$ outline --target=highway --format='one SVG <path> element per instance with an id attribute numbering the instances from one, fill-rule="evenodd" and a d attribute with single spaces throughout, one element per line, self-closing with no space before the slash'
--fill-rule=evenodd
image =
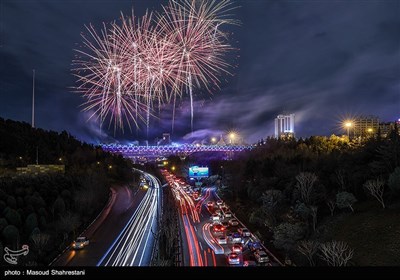
<path id="1" fill-rule="evenodd" d="M 159 216 L 161 197 L 160 184 L 157 178 L 150 174 L 140 171 L 148 183 L 148 189 L 141 188 L 135 193 L 127 187 L 118 187 L 112 188 L 109 202 L 97 218 L 81 235 L 88 237 L 90 241 L 89 245 L 80 250 L 75 250 L 68 248 L 50 265 L 57 266 L 149 266 L 154 242 L 153 232 L 157 232 L 157 220 Z"/>
<path id="2" fill-rule="evenodd" d="M 166 170 L 162 170 L 162 174 L 166 179 L 170 186 L 179 209 L 179 214 L 183 243 L 183 266 L 229 266 L 227 259 L 232 250 L 234 244 L 228 237 L 225 244 L 219 244 L 218 238 L 222 234 L 216 234 L 213 228 L 214 224 L 210 216 L 220 208 L 216 205 L 216 201 L 221 201 L 217 194 L 215 188 L 203 188 L 200 196 L 196 198 L 196 196 L 188 185 L 181 179 L 177 178 Z M 256 263 L 254 255 L 247 247 L 248 242 L 259 241 L 257 237 L 250 233 L 249 237 L 242 237 L 242 243 L 243 251 L 239 254 L 239 264 L 234 264 L 234 266 L 242 266 L 250 263 L 258 265 L 269 266 L 279 266 L 283 264 L 270 252 L 261 244 L 262 248 L 269 256 L 269 261 L 266 263 Z M 221 218 L 219 222 L 225 224 L 227 229 L 221 236 L 225 236 L 237 232 L 239 228 L 243 228 L 246 226 L 233 215 L 229 218 Z M 239 225 L 228 225 L 229 219 L 236 219 Z M 228 210 L 228 205 L 224 207 Z"/>

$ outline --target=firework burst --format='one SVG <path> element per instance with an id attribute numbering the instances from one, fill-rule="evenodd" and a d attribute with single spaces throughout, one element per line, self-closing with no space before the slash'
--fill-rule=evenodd
<path id="1" fill-rule="evenodd" d="M 218 77 L 223 73 L 230 74 L 228 70 L 230 66 L 223 58 L 226 52 L 232 48 L 227 42 L 227 35 L 218 28 L 223 24 L 235 24 L 236 22 L 227 16 L 232 7 L 229 0 L 215 1 L 203 1 L 187 0 L 185 1 L 170 1 L 168 6 L 163 7 L 164 13 L 159 16 L 158 24 L 161 33 L 167 38 L 171 53 L 171 57 L 174 61 L 174 75 L 179 78 L 179 82 L 176 86 L 181 94 L 185 88 L 188 93 L 190 100 L 191 122 L 191 130 L 193 131 L 193 117 L 194 112 L 193 103 L 193 88 L 195 84 L 199 88 L 203 87 L 210 91 L 210 84 L 218 86 L 220 81 Z"/>
<path id="2" fill-rule="evenodd" d="M 125 122 L 131 131 L 132 121 L 137 128 L 139 120 L 145 122 L 148 134 L 150 118 L 155 107 L 160 108 L 162 104 L 173 102 L 173 124 L 174 122 L 176 99 L 182 97 L 185 91 L 189 96 L 191 107 L 191 127 L 193 132 L 193 88 L 204 88 L 211 93 L 211 86 L 219 86 L 221 75 L 229 73 L 230 65 L 224 61 L 224 54 L 233 48 L 228 44 L 227 33 L 221 31 L 221 24 L 236 24 L 230 17 L 229 13 L 233 8 L 229 0 L 213 1 L 200 1 L 188 0 L 179 2 L 172 0 L 168 5 L 163 7 L 163 12 L 155 17 L 148 12 L 141 18 L 135 17 L 133 11 L 131 16 L 125 16 L 121 13 L 121 21 L 103 25 L 99 34 L 92 25 L 86 27 L 88 35 L 82 35 L 83 41 L 83 50 L 76 50 L 78 57 L 73 63 L 73 71 L 78 83 L 76 91 L 82 94 L 87 100 L 83 105 L 85 111 L 92 111 L 90 118 L 95 117 L 99 119 L 101 124 L 108 120 L 109 128 L 114 125 L 114 133 L 118 127 L 123 131 Z"/>

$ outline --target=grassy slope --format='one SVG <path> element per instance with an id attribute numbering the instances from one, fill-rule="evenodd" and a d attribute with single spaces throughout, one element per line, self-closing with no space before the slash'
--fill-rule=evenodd
<path id="1" fill-rule="evenodd" d="M 352 260 L 355 266 L 400 266 L 400 211 L 399 207 L 383 210 L 380 206 L 377 201 L 367 201 L 355 205 L 355 213 L 347 213 L 339 215 L 326 225 L 331 230 L 325 230 L 322 239 L 329 240 L 339 240 L 346 241 L 350 247 L 354 249 L 354 256 Z"/>

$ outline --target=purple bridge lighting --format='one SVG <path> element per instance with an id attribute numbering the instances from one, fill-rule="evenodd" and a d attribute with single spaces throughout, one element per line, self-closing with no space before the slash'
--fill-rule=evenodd
<path id="1" fill-rule="evenodd" d="M 132 145 L 110 144 L 101 144 L 100 146 L 106 151 L 114 153 L 123 155 L 125 157 L 133 159 L 136 161 L 145 161 L 162 157 L 166 157 L 170 155 L 176 155 L 181 157 L 185 157 L 193 153 L 198 152 L 224 152 L 230 154 L 243 151 L 252 149 L 254 147 L 250 145 L 195 145 L 191 144 L 177 145 L 155 146 L 142 146 Z"/>

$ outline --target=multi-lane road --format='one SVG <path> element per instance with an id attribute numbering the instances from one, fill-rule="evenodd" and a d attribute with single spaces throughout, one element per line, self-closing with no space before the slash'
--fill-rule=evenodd
<path id="1" fill-rule="evenodd" d="M 69 247 L 50 265 L 57 266 L 150 266 L 155 242 L 155 234 L 158 230 L 161 207 L 161 183 L 155 176 L 138 170 L 147 186 L 134 191 L 127 187 L 114 187 L 107 205 L 95 220 L 81 235 L 90 239 L 89 245 L 80 250 L 74 250 Z M 182 266 L 225 266 L 234 264 L 228 262 L 228 257 L 233 251 L 234 244 L 241 243 L 236 265 L 241 266 L 247 264 L 270 265 L 282 265 L 282 263 L 262 245 L 260 249 L 267 252 L 269 260 L 261 264 L 255 262 L 254 254 L 248 248 L 248 242 L 260 241 L 253 234 L 241 235 L 239 242 L 233 240 L 233 236 L 246 226 L 236 218 L 232 212 L 229 218 L 226 212 L 230 212 L 218 196 L 214 188 L 203 188 L 202 193 L 196 193 L 181 179 L 177 178 L 166 170 L 161 170 L 173 193 L 179 211 L 179 220 L 182 239 Z M 216 224 L 224 227 L 223 232 L 216 232 Z M 236 220 L 235 224 L 228 223 L 231 219 Z"/>
<path id="2" fill-rule="evenodd" d="M 213 221 L 211 217 L 217 212 L 221 211 L 216 202 L 223 203 L 217 194 L 215 188 L 203 188 L 202 193 L 196 198 L 197 194 L 188 186 L 184 180 L 178 178 L 166 170 L 163 170 L 162 173 L 172 189 L 179 211 L 180 220 L 183 239 L 183 266 L 229 266 L 228 257 L 232 252 L 234 243 L 232 238 L 226 238 L 220 241 L 221 236 L 225 237 L 231 234 L 236 234 L 242 228 L 246 226 L 236 218 L 233 213 L 230 218 L 223 218 L 223 215 L 216 217 L 217 221 Z M 283 265 L 280 261 L 260 243 L 261 246 L 260 251 L 265 251 L 269 258 L 268 262 L 258 263 L 253 254 L 246 245 L 250 242 L 260 241 L 255 236 L 249 232 L 247 236 L 241 236 L 241 240 L 243 251 L 238 254 L 238 266 L 249 264 L 266 265 Z M 224 224 L 224 232 L 216 233 L 213 227 L 217 224 Z M 236 220 L 237 224 L 229 225 L 229 220 Z M 225 209 L 229 208 L 225 205 Z"/>
<path id="3" fill-rule="evenodd" d="M 88 246 L 81 250 L 75 250 L 68 248 L 50 265 L 57 266 L 146 266 L 150 265 L 152 254 L 154 241 L 154 237 L 153 233 L 157 232 L 159 214 L 161 199 L 160 183 L 157 178 L 150 174 L 140 171 L 149 188 L 144 189 L 140 189 L 134 193 L 129 187 L 118 187 L 112 188 L 111 196 L 108 204 L 96 219 L 81 235 L 89 238 L 90 242 Z"/>

